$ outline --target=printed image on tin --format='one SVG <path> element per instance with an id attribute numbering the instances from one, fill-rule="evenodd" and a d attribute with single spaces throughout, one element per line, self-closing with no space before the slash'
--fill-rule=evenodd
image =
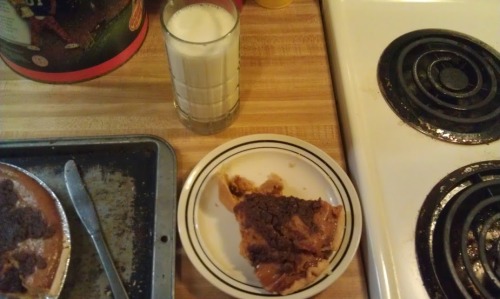
<path id="1" fill-rule="evenodd" d="M 10 66 L 14 65 L 22 69 L 31 70 L 37 72 L 66 72 L 77 71 L 95 66 L 107 61 L 121 53 L 136 39 L 144 22 L 144 13 L 143 0 L 0 0 L 0 54 Z"/>

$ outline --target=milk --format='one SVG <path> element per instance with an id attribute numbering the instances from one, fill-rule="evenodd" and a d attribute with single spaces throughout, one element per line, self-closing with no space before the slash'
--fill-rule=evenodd
<path id="1" fill-rule="evenodd" d="M 180 114 L 188 119 L 203 123 L 215 122 L 226 118 L 237 109 L 239 100 L 239 24 L 237 17 L 220 7 L 213 4 L 201 3 L 186 6 L 175 12 L 169 19 L 164 15 L 163 19 L 167 30 L 166 43 L 175 98 L 175 102 Z"/>

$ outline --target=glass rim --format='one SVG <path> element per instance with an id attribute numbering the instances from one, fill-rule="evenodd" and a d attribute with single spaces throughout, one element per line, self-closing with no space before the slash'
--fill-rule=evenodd
<path id="1" fill-rule="evenodd" d="M 186 40 L 181 38 L 169 31 L 165 23 L 164 17 L 164 13 L 167 5 L 169 5 L 170 1 L 166 1 L 162 8 L 161 13 L 160 19 L 162 28 L 163 28 L 164 32 L 175 39 L 184 43 L 195 45 L 205 45 L 217 42 L 224 39 L 233 33 L 238 26 L 240 18 L 240 14 L 236 5 L 233 0 L 227 0 L 236 13 L 236 18 L 233 27 L 226 33 L 222 36 L 216 39 L 204 42 L 195 42 Z M 215 4 L 211 2 L 201 2 L 199 3 L 195 3 L 184 6 L 185 7 L 196 4 L 200 4 L 206 3 Z"/>

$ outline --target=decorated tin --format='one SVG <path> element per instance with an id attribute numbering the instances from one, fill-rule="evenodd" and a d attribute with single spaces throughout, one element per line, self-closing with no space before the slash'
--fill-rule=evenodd
<path id="1" fill-rule="evenodd" d="M 145 13 L 143 0 L 0 0 L 0 55 L 6 64 L 16 72 L 30 79 L 43 82 L 56 83 L 68 83 L 91 79 L 109 72 L 126 62 L 140 47 L 146 35 L 148 20 Z"/>

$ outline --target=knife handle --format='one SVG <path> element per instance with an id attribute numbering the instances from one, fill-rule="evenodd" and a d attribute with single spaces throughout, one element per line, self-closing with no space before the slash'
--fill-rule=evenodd
<path id="1" fill-rule="evenodd" d="M 105 241 L 101 232 L 99 231 L 91 236 L 101 260 L 104 269 L 109 281 L 113 295 L 115 299 L 127 299 L 129 298 L 119 275 L 112 259 L 109 251 Z"/>

